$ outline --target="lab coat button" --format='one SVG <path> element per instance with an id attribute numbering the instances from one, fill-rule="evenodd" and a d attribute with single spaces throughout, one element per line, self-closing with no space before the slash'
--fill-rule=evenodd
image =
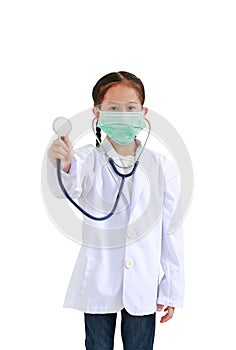
<path id="1" fill-rule="evenodd" d="M 128 237 L 132 239 L 135 238 L 136 234 L 135 230 L 131 229 L 129 229 L 127 233 Z"/>
<path id="2" fill-rule="evenodd" d="M 134 261 L 131 259 L 127 259 L 125 263 L 126 268 L 129 269 L 133 267 L 134 265 Z"/>

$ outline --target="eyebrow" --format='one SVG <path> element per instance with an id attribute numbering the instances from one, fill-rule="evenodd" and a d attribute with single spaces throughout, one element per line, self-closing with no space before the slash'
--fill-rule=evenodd
<path id="1" fill-rule="evenodd" d="M 141 104 L 141 103 L 133 101 L 127 102 L 119 102 L 115 101 L 117 102 L 112 101 L 110 102 L 106 102 L 109 103 L 115 103 L 113 104 L 119 103 L 132 104 L 132 103 L 135 104 Z"/>

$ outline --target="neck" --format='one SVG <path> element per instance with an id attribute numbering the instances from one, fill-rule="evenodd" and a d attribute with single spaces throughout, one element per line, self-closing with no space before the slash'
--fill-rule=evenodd
<path id="1" fill-rule="evenodd" d="M 131 143 L 127 145 L 120 145 L 115 142 L 108 136 L 107 137 L 108 141 L 111 143 L 116 152 L 117 153 L 123 156 L 125 156 L 130 155 L 135 156 L 136 151 L 137 147 L 137 144 L 135 140 Z"/>

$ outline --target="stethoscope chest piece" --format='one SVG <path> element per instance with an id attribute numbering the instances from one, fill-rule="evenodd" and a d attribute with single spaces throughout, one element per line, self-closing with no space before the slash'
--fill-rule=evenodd
<path id="1" fill-rule="evenodd" d="M 64 117 L 58 117 L 54 119 L 53 124 L 53 129 L 56 134 L 62 138 L 63 138 L 68 135 L 71 131 L 72 129 L 72 125 L 69 119 L 68 119 Z"/>

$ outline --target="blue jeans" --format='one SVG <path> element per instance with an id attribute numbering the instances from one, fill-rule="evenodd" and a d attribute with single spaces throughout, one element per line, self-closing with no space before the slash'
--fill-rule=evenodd
<path id="1" fill-rule="evenodd" d="M 156 313 L 142 316 L 136 316 L 130 315 L 125 309 L 121 309 L 121 333 L 124 349 L 125 350 L 152 350 L 154 341 L 155 331 L 155 325 Z M 114 345 L 114 337 L 117 313 L 97 314 L 91 314 L 85 313 L 85 330 L 86 334 L 85 345 L 87 350 L 112 350 Z"/>

